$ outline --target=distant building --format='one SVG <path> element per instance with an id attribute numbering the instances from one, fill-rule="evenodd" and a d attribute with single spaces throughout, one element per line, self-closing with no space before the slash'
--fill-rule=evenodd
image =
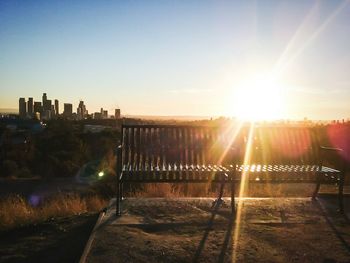
<path id="1" fill-rule="evenodd" d="M 59 115 L 59 102 L 56 98 L 55 101 L 55 114 L 57 118 Z"/>
<path id="2" fill-rule="evenodd" d="M 34 114 L 37 113 L 43 114 L 42 113 L 42 106 L 41 102 L 34 102 Z"/>
<path id="3" fill-rule="evenodd" d="M 108 111 L 103 109 L 102 107 L 100 111 L 101 115 L 102 120 L 103 119 L 107 119 L 108 117 Z"/>
<path id="4" fill-rule="evenodd" d="M 31 98 L 28 98 L 27 107 L 27 112 L 29 117 L 32 118 L 33 116 L 34 111 L 33 110 L 33 105 L 34 107 L 33 102 L 33 98 L 29 97 Z"/>
<path id="5" fill-rule="evenodd" d="M 109 111 L 105 110 L 103 112 L 103 119 L 107 119 L 108 117 L 108 112 Z"/>
<path id="6" fill-rule="evenodd" d="M 85 106 L 83 101 L 81 101 L 80 100 L 79 105 L 77 109 L 77 118 L 78 120 L 82 120 L 85 119 L 88 114 L 88 111 L 86 110 L 86 106 Z"/>
<path id="7" fill-rule="evenodd" d="M 27 113 L 26 108 L 26 103 L 25 98 L 20 98 L 19 101 L 19 117 L 23 119 L 26 118 Z"/>
<path id="8" fill-rule="evenodd" d="M 73 110 L 72 112 L 73 105 L 69 103 L 64 103 L 64 110 L 63 115 L 66 119 L 67 118 L 71 119 L 73 115 Z"/>
<path id="9" fill-rule="evenodd" d="M 121 115 L 121 113 L 120 109 L 115 109 L 115 119 L 120 119 Z"/>
<path id="10" fill-rule="evenodd" d="M 55 118 L 56 116 L 55 109 L 54 105 L 51 105 L 51 111 L 50 109 L 51 113 L 51 118 Z"/>
<path id="11" fill-rule="evenodd" d="M 50 120 L 52 118 L 52 114 L 51 110 L 46 110 L 43 112 L 43 116 L 41 118 L 45 120 Z"/>
<path id="12" fill-rule="evenodd" d="M 52 114 L 51 109 L 52 111 L 52 105 L 51 100 L 48 100 L 46 99 L 43 105 L 43 113 L 41 117 L 43 118 L 41 119 L 50 120 L 52 118 Z"/>
<path id="13" fill-rule="evenodd" d="M 42 100 L 42 105 L 44 106 L 47 99 L 47 97 L 46 93 L 43 93 Z"/>
<path id="14" fill-rule="evenodd" d="M 94 119 L 102 119 L 102 114 L 99 112 L 95 112 L 94 115 Z"/>
<path id="15" fill-rule="evenodd" d="M 43 105 L 44 111 L 49 110 L 51 110 L 52 101 L 50 100 L 48 100 L 46 99 Z"/>

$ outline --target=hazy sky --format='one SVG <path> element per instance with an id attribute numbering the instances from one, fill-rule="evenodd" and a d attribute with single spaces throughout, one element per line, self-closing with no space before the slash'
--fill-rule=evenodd
<path id="1" fill-rule="evenodd" d="M 50 99 L 59 99 L 60 103 L 69 102 L 76 108 L 80 99 L 84 100 L 90 113 L 102 107 L 111 110 L 119 106 L 124 114 L 161 115 L 237 115 L 245 107 L 257 110 L 278 100 L 283 102 L 280 116 L 287 118 L 301 118 L 305 116 L 316 119 L 350 118 L 350 5 L 349 1 L 138 1 L 30 1 L 0 0 L 0 108 L 18 108 L 18 97 L 32 97 L 39 101 L 44 91 Z M 266 75 L 277 81 L 281 95 L 276 97 L 260 92 L 242 96 L 240 90 L 246 88 L 242 84 Z M 262 101 L 257 108 L 257 99 L 249 99 L 255 94 Z M 258 87 L 265 91 L 266 83 Z M 237 105 L 242 109 L 238 112 Z"/>

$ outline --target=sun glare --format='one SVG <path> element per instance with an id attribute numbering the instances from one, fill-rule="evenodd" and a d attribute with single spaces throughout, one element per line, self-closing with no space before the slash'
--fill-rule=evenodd
<path id="1" fill-rule="evenodd" d="M 283 86 L 275 79 L 267 76 L 255 76 L 242 82 L 234 89 L 232 97 L 233 103 L 231 110 L 232 114 L 240 119 L 252 121 L 270 120 L 283 118 L 285 109 Z"/>

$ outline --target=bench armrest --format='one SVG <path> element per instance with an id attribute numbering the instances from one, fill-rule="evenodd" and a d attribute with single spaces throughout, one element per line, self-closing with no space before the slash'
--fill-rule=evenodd
<path id="1" fill-rule="evenodd" d="M 320 146 L 320 149 L 326 151 L 330 151 L 341 152 L 344 150 L 340 148 L 328 147 L 324 146 Z"/>
<path id="2" fill-rule="evenodd" d="M 336 153 L 334 152 L 341 153 L 343 152 L 343 149 L 339 148 L 331 147 L 320 146 L 321 151 L 326 152 L 331 152 Z M 344 175 L 345 175 L 346 167 L 347 167 L 347 163 L 345 159 L 343 157 L 342 166 L 340 170 L 343 174 Z M 324 156 L 325 155 L 321 154 L 320 166 L 322 166 L 322 164 L 324 160 Z"/>

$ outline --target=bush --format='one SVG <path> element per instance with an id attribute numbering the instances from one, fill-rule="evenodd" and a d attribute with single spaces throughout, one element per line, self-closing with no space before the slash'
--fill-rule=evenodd
<path id="1" fill-rule="evenodd" d="M 27 201 L 24 197 L 17 195 L 12 195 L 0 201 L 0 229 L 7 229 L 29 224 L 41 222 L 50 218 L 75 215 L 88 212 L 95 212 L 100 211 L 107 205 L 107 201 L 95 195 L 91 196 L 82 197 L 78 195 L 74 194 L 67 195 L 63 194 L 58 194 L 42 201 L 39 196 L 32 196 Z"/>

